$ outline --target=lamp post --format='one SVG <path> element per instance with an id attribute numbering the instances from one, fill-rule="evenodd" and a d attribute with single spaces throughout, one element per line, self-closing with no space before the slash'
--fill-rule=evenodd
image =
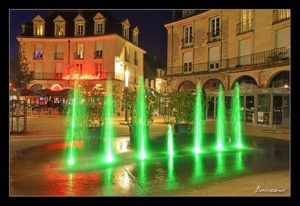
<path id="1" fill-rule="evenodd" d="M 126 97 L 128 91 L 128 86 L 129 76 L 129 72 L 126 68 L 125 75 L 125 80 L 124 84 L 125 82 L 125 87 L 124 92 L 126 95 L 124 95 L 125 97 L 125 120 L 127 123 L 128 119 L 128 115 L 127 102 L 127 97 Z"/>

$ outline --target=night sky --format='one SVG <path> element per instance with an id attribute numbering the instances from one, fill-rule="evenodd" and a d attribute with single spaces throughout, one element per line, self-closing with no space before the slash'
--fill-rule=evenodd
<path id="1" fill-rule="evenodd" d="M 146 50 L 146 52 L 155 55 L 166 65 L 167 55 L 167 32 L 165 28 L 164 29 L 164 24 L 172 19 L 172 10 L 111 10 L 111 11 L 115 17 L 121 20 L 128 18 L 131 26 L 138 26 L 139 30 L 139 46 Z M 34 17 L 38 14 L 43 17 L 46 17 L 48 12 L 47 10 L 10 10 L 10 55 L 15 57 L 16 53 L 17 44 L 16 37 L 21 28 L 21 24 L 24 22 L 31 22 Z"/>

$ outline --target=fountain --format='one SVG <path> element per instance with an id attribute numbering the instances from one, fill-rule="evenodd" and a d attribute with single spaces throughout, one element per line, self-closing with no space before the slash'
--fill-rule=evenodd
<path id="1" fill-rule="evenodd" d="M 67 149 L 68 150 L 67 155 L 67 164 L 71 166 L 75 164 L 78 149 L 81 148 L 82 150 L 82 142 L 84 147 L 84 143 L 86 140 L 87 134 L 87 130 L 85 126 L 86 125 L 87 117 L 87 112 L 83 97 L 79 91 L 77 81 L 75 81 L 74 91 L 73 92 L 72 97 L 70 97 L 72 100 L 71 106 L 68 108 L 67 117 L 66 141 L 68 146 Z"/>
<path id="2" fill-rule="evenodd" d="M 216 129 L 216 133 L 217 143 L 216 148 L 219 152 L 220 151 L 224 150 L 225 136 L 226 121 L 225 114 L 225 106 L 223 88 L 221 84 L 219 85 L 218 96 L 217 114 Z"/>
<path id="3" fill-rule="evenodd" d="M 115 134 L 114 133 L 113 123 L 114 111 L 114 103 L 112 93 L 112 85 L 110 80 L 107 80 L 106 87 L 106 95 L 104 99 L 103 111 L 104 115 L 103 135 L 104 141 L 105 162 L 109 163 L 114 161 L 113 148 L 113 139 Z"/>
<path id="4" fill-rule="evenodd" d="M 139 86 L 137 92 L 135 108 L 135 112 L 134 131 L 135 139 L 137 140 L 138 158 L 142 160 L 146 159 L 147 153 L 147 140 L 148 136 L 147 117 L 147 112 L 145 94 L 145 89 L 143 79 L 141 76 L 139 79 Z"/>
<path id="5" fill-rule="evenodd" d="M 194 132 L 194 152 L 197 154 L 201 152 L 202 147 L 202 143 L 204 136 L 204 121 L 203 112 L 202 93 L 200 83 L 201 82 L 198 82 L 196 90 L 196 102 L 194 108 L 194 128 L 193 126 Z"/>
<path id="6" fill-rule="evenodd" d="M 241 148 L 243 147 L 242 136 L 242 125 L 241 121 L 240 102 L 240 91 L 238 82 L 235 83 L 235 84 L 233 100 L 232 106 L 232 110 L 231 117 L 232 125 L 233 135 L 235 142 L 237 148 Z"/>

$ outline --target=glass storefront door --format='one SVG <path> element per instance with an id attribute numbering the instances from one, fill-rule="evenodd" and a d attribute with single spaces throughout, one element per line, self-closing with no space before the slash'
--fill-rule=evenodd
<path id="1" fill-rule="evenodd" d="M 283 111 L 282 120 L 282 124 L 285 126 L 289 126 L 290 117 L 289 106 L 289 96 L 283 96 Z"/>
<path id="2" fill-rule="evenodd" d="M 246 106 L 245 110 L 246 110 L 245 122 L 252 123 L 254 122 L 254 96 L 246 96 Z"/>
<path id="3" fill-rule="evenodd" d="M 267 126 L 270 122 L 269 117 L 270 119 L 270 95 L 269 95 L 262 94 L 257 96 L 258 100 L 257 101 L 257 123 L 260 124 L 267 124 Z"/>
<path id="4" fill-rule="evenodd" d="M 290 118 L 289 107 L 289 96 L 285 95 L 274 95 L 273 98 L 273 124 L 280 124 L 288 127 Z"/>
<path id="5" fill-rule="evenodd" d="M 282 124 L 282 119 L 283 103 L 283 96 L 275 96 L 274 94 L 273 99 L 273 124 Z"/>
<path id="6" fill-rule="evenodd" d="M 214 101 L 215 103 L 215 98 L 214 96 L 208 101 L 207 112 L 207 118 L 214 118 L 215 106 Z"/>

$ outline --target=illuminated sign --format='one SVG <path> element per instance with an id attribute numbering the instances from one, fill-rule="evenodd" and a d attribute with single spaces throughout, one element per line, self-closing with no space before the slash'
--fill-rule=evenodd
<path id="1" fill-rule="evenodd" d="M 95 76 L 96 75 L 92 75 L 88 74 L 90 75 L 84 75 L 75 74 L 71 75 L 67 75 L 63 77 L 63 79 L 68 80 L 83 79 L 89 80 L 96 79 L 100 79 L 100 76 L 102 75 L 99 74 Z"/>

